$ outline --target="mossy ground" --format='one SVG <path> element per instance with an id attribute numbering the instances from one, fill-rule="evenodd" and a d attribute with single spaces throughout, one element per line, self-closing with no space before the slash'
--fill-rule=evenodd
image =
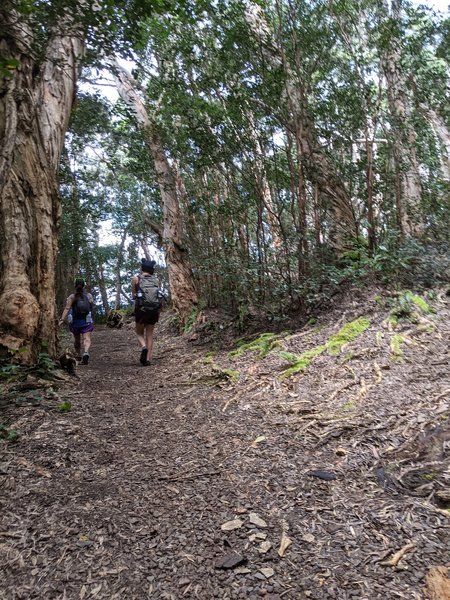
<path id="1" fill-rule="evenodd" d="M 391 355 L 393 360 L 397 362 L 402 362 L 404 357 L 403 351 L 400 346 L 404 343 L 404 337 L 397 334 L 392 337 L 390 346 L 391 348 Z"/>
<path id="2" fill-rule="evenodd" d="M 247 352 L 256 351 L 259 358 L 264 358 L 273 349 L 280 346 L 279 335 L 272 333 L 264 333 L 254 340 L 249 342 L 246 342 L 242 340 L 238 342 L 238 347 L 229 353 L 229 357 L 238 357 Z"/>
<path id="3" fill-rule="evenodd" d="M 325 343 L 317 346 L 298 355 L 287 352 L 279 352 L 280 356 L 290 362 L 292 366 L 281 373 L 282 378 L 288 377 L 296 373 L 304 371 L 308 368 L 313 360 L 319 355 L 327 350 L 330 355 L 334 356 L 340 353 L 343 347 L 355 339 L 366 331 L 370 325 L 370 321 L 365 318 L 359 318 L 344 325 L 336 334 L 331 336 Z"/>

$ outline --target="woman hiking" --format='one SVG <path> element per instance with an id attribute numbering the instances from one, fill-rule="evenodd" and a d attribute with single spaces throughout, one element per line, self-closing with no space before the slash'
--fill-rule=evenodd
<path id="1" fill-rule="evenodd" d="M 154 325 L 158 322 L 161 303 L 159 285 L 159 281 L 154 272 L 156 261 L 150 260 L 143 258 L 141 261 L 141 274 L 133 276 L 131 283 L 132 295 L 135 302 L 135 311 L 136 333 L 141 351 L 139 360 L 142 366 L 148 366 L 152 357 Z"/>
<path id="2" fill-rule="evenodd" d="M 65 307 L 59 323 L 60 327 L 68 316 L 69 328 L 74 337 L 74 346 L 77 360 L 81 360 L 82 364 L 87 365 L 89 361 L 90 356 L 89 352 L 91 344 L 91 333 L 94 328 L 92 316 L 93 302 L 93 298 L 91 294 L 85 291 L 85 283 L 83 279 L 79 278 L 75 280 L 75 292 L 70 295 L 67 299 Z M 83 354 L 81 357 L 81 337 L 83 341 Z"/>

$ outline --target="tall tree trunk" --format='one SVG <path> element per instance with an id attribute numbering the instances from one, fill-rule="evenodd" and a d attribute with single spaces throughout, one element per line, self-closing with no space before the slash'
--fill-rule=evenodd
<path id="1" fill-rule="evenodd" d="M 108 295 L 105 282 L 104 271 L 104 266 L 100 262 L 97 274 L 97 280 L 101 298 L 104 312 L 106 317 L 108 317 L 110 310 L 108 299 Z"/>
<path id="2" fill-rule="evenodd" d="M 121 305 L 122 283 L 121 282 L 121 269 L 123 261 L 123 255 L 126 238 L 127 234 L 126 228 L 122 234 L 121 241 L 117 258 L 116 269 L 116 295 L 114 308 L 117 310 L 120 309 Z"/>
<path id="3" fill-rule="evenodd" d="M 366 130 L 366 141 L 365 139 L 367 161 L 366 172 L 367 205 L 368 233 L 368 246 L 369 254 L 372 255 L 376 247 L 376 233 L 374 207 L 374 177 L 373 160 L 374 156 L 373 147 L 373 140 L 369 138 L 369 134 Z"/>
<path id="4" fill-rule="evenodd" d="M 442 174 L 445 181 L 450 181 L 450 131 L 441 115 L 429 107 L 422 103 L 418 105 L 420 112 L 424 115 L 431 127 L 438 141 L 441 150 L 440 157 Z"/>
<path id="5" fill-rule="evenodd" d="M 174 174 L 164 149 L 156 123 L 152 119 L 135 89 L 137 84 L 126 70 L 121 67 L 116 61 L 112 60 L 113 70 L 119 95 L 132 111 L 140 128 L 143 132 L 145 139 L 154 167 L 158 184 L 160 189 L 163 213 L 163 242 L 166 254 L 166 258 L 172 302 L 180 317 L 182 324 L 186 323 L 193 310 L 198 304 L 198 297 L 188 256 L 187 251 L 182 242 L 182 225 L 180 208 L 176 182 Z"/>
<path id="6" fill-rule="evenodd" d="M 392 0 L 390 9 L 388 1 L 384 0 L 381 18 L 388 19 L 394 29 L 386 49 L 381 52 L 382 67 L 386 81 L 389 110 L 392 117 L 392 138 L 398 183 L 398 199 L 397 214 L 401 220 L 399 224 L 401 233 L 407 235 L 420 235 L 423 231 L 423 226 L 420 207 L 422 191 L 416 148 L 416 135 L 412 120 L 411 102 L 407 90 L 405 73 L 401 64 L 401 43 L 399 30 L 401 25 L 402 0 Z"/>
<path id="7" fill-rule="evenodd" d="M 73 291 L 74 283 L 80 267 L 80 251 L 83 226 L 76 174 L 71 168 L 68 152 L 63 150 L 62 161 L 67 179 L 67 185 L 70 190 L 64 206 L 64 211 L 66 218 L 61 227 L 58 248 L 56 274 L 56 303 L 61 311 L 69 294 Z"/>
<path id="8" fill-rule="evenodd" d="M 250 110 L 246 111 L 249 124 L 249 131 L 252 142 L 254 157 L 254 168 L 257 191 L 265 208 L 267 216 L 267 221 L 271 235 L 271 245 L 276 249 L 282 245 L 282 241 L 279 230 L 278 215 L 276 211 L 267 175 L 265 164 L 265 155 L 262 143 L 258 136 L 254 121 L 254 117 Z"/>
<path id="9" fill-rule="evenodd" d="M 287 61 L 281 46 L 276 46 L 261 8 L 252 2 L 246 13 L 246 17 L 249 27 L 260 44 L 263 59 L 270 68 L 284 71 L 286 100 L 291 114 L 290 129 L 296 134 L 303 162 L 309 179 L 318 186 L 320 194 L 325 196 L 329 199 L 333 215 L 333 225 L 332 242 L 337 250 L 341 250 L 351 244 L 353 239 L 357 237 L 357 227 L 354 214 L 348 193 L 329 158 L 320 147 L 314 121 L 309 109 L 303 84 L 297 77 Z"/>
<path id="10" fill-rule="evenodd" d="M 0 243 L 2 250 L 0 261 L 0 354 L 12 354 L 20 348 L 26 350 L 15 356 L 22 362 L 33 362 L 41 349 L 56 355 L 55 273 L 57 242 L 57 230 L 60 213 L 57 178 L 60 159 L 74 96 L 79 60 L 83 52 L 82 32 L 71 23 L 61 23 L 61 28 L 70 33 L 54 31 L 47 44 L 44 59 L 40 65 L 36 62 L 30 49 L 33 35 L 26 22 L 14 10 L 0 9 L 0 17 L 4 28 L 0 46 L 0 55 L 18 60 L 18 67 L 12 71 L 11 77 L 3 77 L 0 82 L 0 136 L 3 140 L 0 156 Z"/>

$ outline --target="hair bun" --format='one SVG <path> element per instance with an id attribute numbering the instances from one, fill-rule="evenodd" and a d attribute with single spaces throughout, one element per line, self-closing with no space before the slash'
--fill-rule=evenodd
<path id="1" fill-rule="evenodd" d="M 153 269 L 156 264 L 156 261 L 152 260 L 149 260 L 145 258 L 144 257 L 141 261 L 141 267 L 144 271 L 149 269 Z"/>

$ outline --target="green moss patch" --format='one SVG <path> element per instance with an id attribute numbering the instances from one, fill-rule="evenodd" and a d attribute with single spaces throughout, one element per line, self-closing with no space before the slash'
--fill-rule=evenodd
<path id="1" fill-rule="evenodd" d="M 411 291 L 406 291 L 396 299 L 395 304 L 390 313 L 389 319 L 406 319 L 412 322 L 418 322 L 418 314 L 416 310 L 417 309 L 424 314 L 430 314 L 431 309 L 427 302 L 421 297 L 412 293 Z"/>
<path id="2" fill-rule="evenodd" d="M 426 301 L 421 297 L 416 295 L 411 295 L 411 300 L 415 306 L 416 306 L 425 314 L 429 314 L 431 311 L 430 307 Z"/>
<path id="3" fill-rule="evenodd" d="M 301 372 L 307 369 L 316 356 L 322 353 L 326 348 L 325 344 L 314 348 L 303 353 L 299 355 L 292 354 L 288 352 L 280 352 L 279 354 L 289 362 L 293 365 L 286 370 L 282 372 L 281 377 L 288 377 L 296 373 Z"/>
<path id="4" fill-rule="evenodd" d="M 370 325 L 370 321 L 364 318 L 360 318 L 343 326 L 338 333 L 330 337 L 326 343 L 315 347 L 298 355 L 284 351 L 279 352 L 279 355 L 292 365 L 282 373 L 281 377 L 288 377 L 296 373 L 304 371 L 307 369 L 315 357 L 327 350 L 330 355 L 338 355 L 344 345 L 350 342 L 363 333 Z"/>
<path id="5" fill-rule="evenodd" d="M 229 357 L 238 357 L 247 352 L 253 351 L 258 352 L 258 358 L 264 358 L 273 349 L 280 346 L 280 343 L 276 334 L 272 333 L 264 333 L 254 340 L 249 342 L 240 341 L 237 348 L 229 353 Z"/>
<path id="6" fill-rule="evenodd" d="M 329 339 L 326 344 L 329 355 L 335 355 L 339 354 L 343 346 L 347 344 L 359 336 L 365 331 L 367 330 L 370 325 L 370 321 L 364 318 L 360 318 L 346 324 L 340 329 L 338 333 L 331 337 Z"/>
<path id="7" fill-rule="evenodd" d="M 404 355 L 401 346 L 404 341 L 403 336 L 399 335 L 394 335 L 391 340 L 391 345 L 390 343 L 391 350 L 391 354 L 394 361 L 398 362 L 402 362 Z"/>

